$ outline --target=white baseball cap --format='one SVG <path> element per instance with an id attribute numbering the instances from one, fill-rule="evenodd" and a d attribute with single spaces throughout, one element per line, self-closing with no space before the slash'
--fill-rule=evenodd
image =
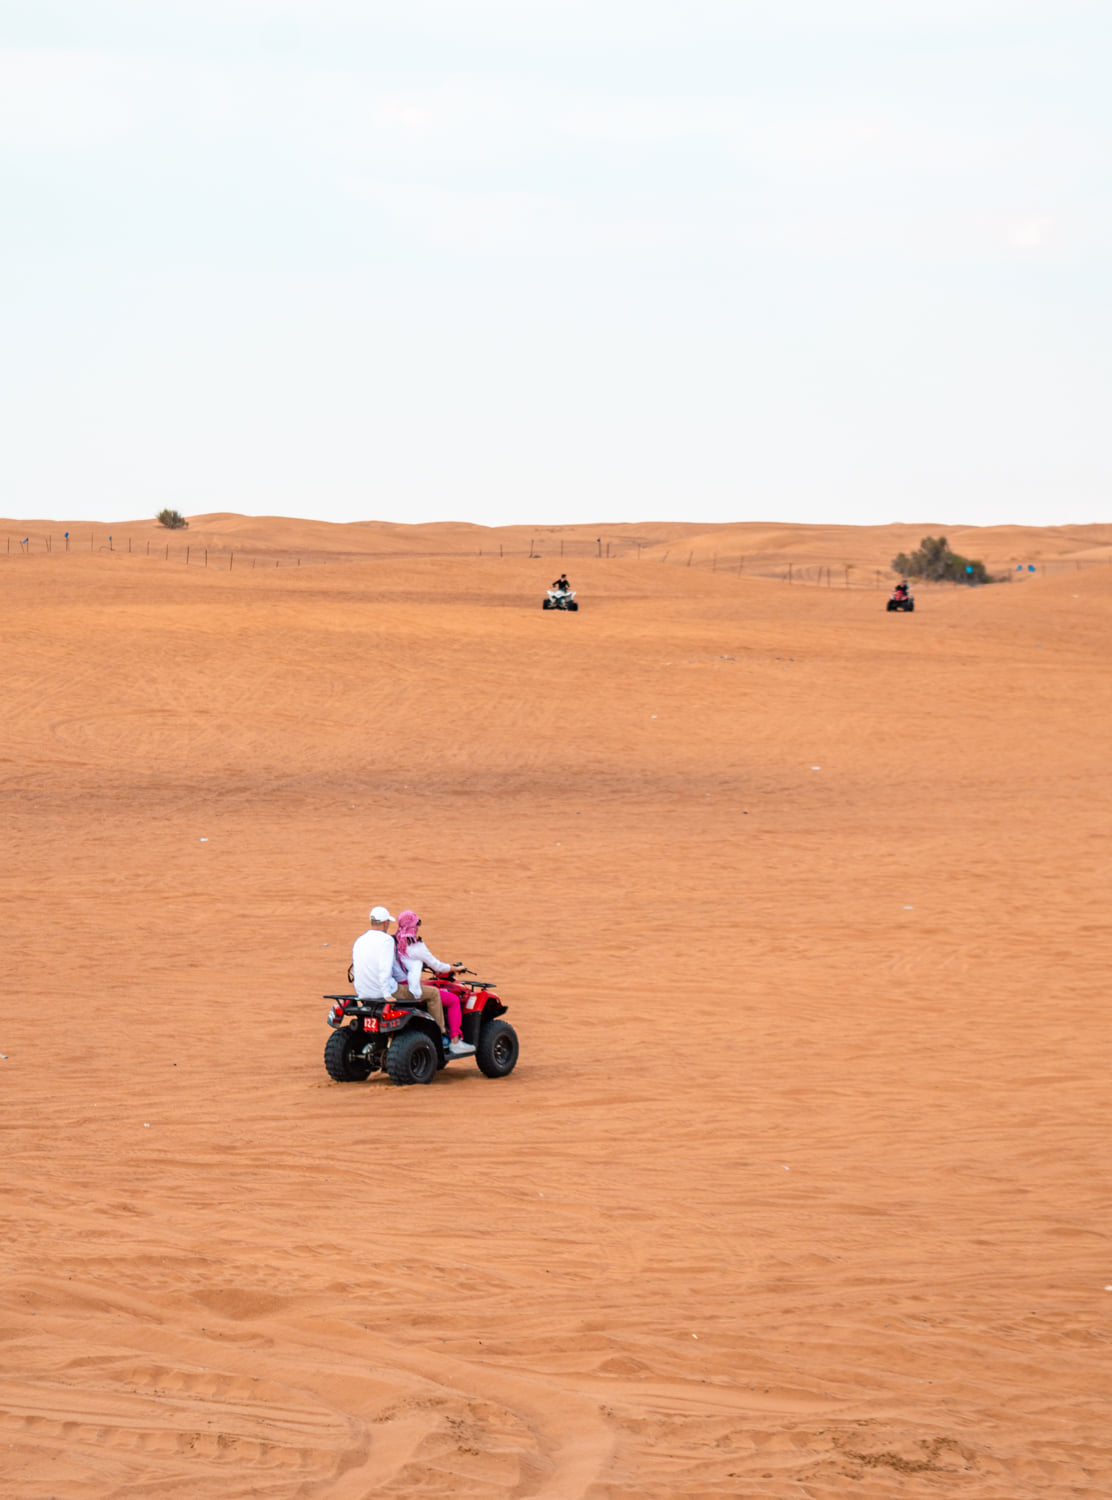
<path id="1" fill-rule="evenodd" d="M 393 917 L 385 907 L 380 905 L 376 905 L 370 910 L 369 919 L 373 922 L 385 922 L 394 921 Z"/>

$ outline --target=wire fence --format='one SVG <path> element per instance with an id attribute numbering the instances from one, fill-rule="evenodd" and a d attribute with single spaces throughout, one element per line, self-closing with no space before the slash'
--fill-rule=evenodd
<path id="1" fill-rule="evenodd" d="M 196 543 L 173 544 L 160 538 L 119 537 L 112 534 L 101 535 L 93 532 L 85 539 L 64 532 L 60 538 L 52 534 L 28 535 L 22 538 L 7 535 L 6 555 L 64 555 L 70 553 L 108 553 L 139 556 L 193 566 L 230 570 L 238 563 L 241 569 L 259 567 L 301 566 L 302 556 L 287 552 L 266 554 Z M 307 562 L 356 561 L 362 554 L 339 555 L 321 554 L 305 558 Z"/>
<path id="2" fill-rule="evenodd" d="M 554 537 L 546 535 L 485 542 L 475 547 L 434 549 L 428 547 L 357 552 L 309 550 L 300 554 L 284 550 L 235 549 L 197 541 L 108 533 L 102 530 L 85 535 L 42 533 L 7 536 L 7 557 L 77 553 L 117 553 L 224 571 L 400 561 L 405 559 L 468 558 L 526 559 L 561 564 L 578 559 L 646 561 L 729 576 L 775 579 L 793 586 L 880 590 L 890 586 L 896 570 L 849 563 L 801 562 L 781 554 L 708 553 L 689 545 L 670 547 L 655 540 L 624 536 L 613 538 Z M 996 565 L 992 581 L 1013 582 L 1112 565 L 1112 549 L 1103 557 L 1037 559 Z"/>

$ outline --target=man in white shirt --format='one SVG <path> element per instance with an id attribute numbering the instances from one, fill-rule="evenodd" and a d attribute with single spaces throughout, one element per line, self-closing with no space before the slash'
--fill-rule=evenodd
<path id="1" fill-rule="evenodd" d="M 424 1004 L 443 1034 L 445 1030 L 444 1010 L 438 992 L 430 986 L 422 986 L 417 994 L 411 994 L 408 984 L 400 984 L 395 976 L 395 945 L 388 928 L 394 919 L 385 907 L 376 904 L 369 913 L 370 929 L 355 940 L 352 952 L 353 983 L 360 999 L 382 1000 L 396 998 L 403 1003 L 417 1001 Z"/>

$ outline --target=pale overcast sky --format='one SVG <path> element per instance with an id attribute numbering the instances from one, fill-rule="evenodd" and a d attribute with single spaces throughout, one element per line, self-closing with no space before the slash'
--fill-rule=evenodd
<path id="1" fill-rule="evenodd" d="M 1045 523 L 1110 519 L 1112 156 L 1112 6 L 1076 0 L 186 0 L 0 0 L 0 513 L 26 517 L 132 519 L 163 507 L 355 519 L 522 521 L 666 519 Z"/>

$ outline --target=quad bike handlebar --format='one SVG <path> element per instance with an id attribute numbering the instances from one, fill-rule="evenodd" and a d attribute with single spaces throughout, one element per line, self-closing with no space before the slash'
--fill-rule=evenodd
<path id="1" fill-rule="evenodd" d="M 431 977 L 431 981 L 434 986 L 438 980 L 442 982 L 456 982 L 471 990 L 493 990 L 497 988 L 497 982 L 491 981 L 484 981 L 478 978 L 475 971 L 460 963 L 453 963 L 449 975 L 439 975 L 434 971 L 425 966 L 425 970 Z M 462 976 L 471 976 L 466 978 Z"/>

